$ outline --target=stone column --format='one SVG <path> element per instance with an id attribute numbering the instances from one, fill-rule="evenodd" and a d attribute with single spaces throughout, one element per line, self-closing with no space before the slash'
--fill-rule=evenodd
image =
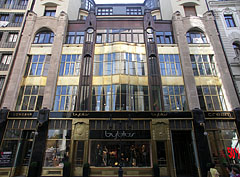
<path id="1" fill-rule="evenodd" d="M 58 69 L 60 65 L 61 56 L 62 52 L 62 47 L 66 31 L 67 31 L 67 27 L 68 21 L 67 14 L 64 13 L 66 12 L 61 12 L 60 15 L 57 20 L 56 29 L 53 44 L 52 49 L 52 53 L 50 63 L 50 67 L 48 73 L 47 81 L 44 92 L 43 102 L 42 107 L 46 107 L 51 110 L 53 106 L 55 93 L 57 83 L 58 75 Z"/>
<path id="2" fill-rule="evenodd" d="M 181 16 L 180 12 L 177 12 L 173 14 L 173 18 L 172 23 L 173 27 L 173 31 L 175 38 L 176 43 L 178 44 L 179 50 L 179 54 L 180 56 L 183 76 L 185 88 L 187 98 L 189 107 L 190 110 L 196 108 L 200 108 L 198 97 L 195 80 L 192 68 L 190 56 L 190 52 L 189 48 L 185 34 L 186 32 L 182 16 Z"/>

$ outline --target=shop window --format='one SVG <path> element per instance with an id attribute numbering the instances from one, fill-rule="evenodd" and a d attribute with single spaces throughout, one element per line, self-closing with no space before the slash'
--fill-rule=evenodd
<path id="1" fill-rule="evenodd" d="M 102 55 L 104 54 L 96 55 L 95 54 L 93 75 L 95 76 L 110 75 L 119 74 L 132 75 L 145 76 L 147 73 L 147 71 L 146 56 L 141 54 L 123 53 L 110 53 L 108 54 Z"/>
<path id="2" fill-rule="evenodd" d="M 199 99 L 201 109 L 204 110 L 210 111 L 213 110 L 225 111 L 227 110 L 225 101 L 221 87 L 222 86 L 208 85 L 205 85 L 201 86 L 197 86 L 198 97 Z"/>
<path id="3" fill-rule="evenodd" d="M 50 67 L 50 55 L 30 55 L 28 60 L 25 73 L 25 77 L 28 76 L 47 76 L 49 67 Z"/>
<path id="4" fill-rule="evenodd" d="M 173 40 L 173 36 L 172 32 L 156 32 L 156 39 L 158 44 L 173 44 L 174 43 Z"/>
<path id="5" fill-rule="evenodd" d="M 126 7 L 126 14 L 129 15 L 142 15 L 142 11 L 141 7 Z"/>
<path id="6" fill-rule="evenodd" d="M 45 7 L 44 16 L 50 16 L 55 17 L 57 7 L 55 6 L 47 6 Z"/>
<path id="7" fill-rule="evenodd" d="M 197 15 L 196 11 L 195 6 L 184 6 L 185 15 L 186 17 L 193 16 L 197 16 Z"/>
<path id="8" fill-rule="evenodd" d="M 184 88 L 185 87 L 180 85 L 180 86 L 174 85 L 176 86 L 163 86 L 163 91 L 164 107 L 165 111 L 184 111 L 188 110 L 188 105 L 186 99 Z"/>
<path id="9" fill-rule="evenodd" d="M 1 145 L 0 156 L 0 167 L 12 167 L 15 160 L 16 159 L 17 159 L 16 164 L 18 166 L 29 166 L 32 148 L 32 145 L 35 131 L 37 123 L 37 120 L 33 120 L 29 119 L 27 120 L 8 120 L 7 127 L 4 134 L 3 140 Z"/>
<path id="10" fill-rule="evenodd" d="M 193 125 L 192 124 L 192 120 L 174 120 L 170 121 L 170 129 L 173 130 L 191 130 Z"/>
<path id="11" fill-rule="evenodd" d="M 240 42 L 234 42 L 233 45 L 234 50 L 237 57 L 239 57 L 240 55 Z"/>
<path id="12" fill-rule="evenodd" d="M 7 42 L 12 43 L 13 43 L 17 42 L 18 34 L 19 33 L 9 33 L 7 40 Z"/>
<path id="13" fill-rule="evenodd" d="M 158 141 L 156 142 L 157 146 L 157 151 L 158 165 L 162 167 L 163 166 L 167 166 L 166 154 L 165 143 L 164 141 Z"/>
<path id="14" fill-rule="evenodd" d="M 113 13 L 113 8 L 98 8 L 97 11 L 97 15 L 102 15 L 100 16 L 108 15 L 112 15 Z"/>
<path id="15" fill-rule="evenodd" d="M 40 110 L 42 105 L 44 91 L 44 87 L 42 86 L 21 86 L 19 93 L 17 102 L 16 106 L 16 110 Z"/>
<path id="16" fill-rule="evenodd" d="M 181 64 L 180 62 L 179 55 L 177 54 L 173 55 L 175 54 L 160 54 L 159 56 L 160 68 L 162 77 L 163 76 L 182 76 Z"/>
<path id="17" fill-rule="evenodd" d="M 81 59 L 81 55 L 62 55 L 60 67 L 59 76 L 78 76 L 80 75 Z"/>
<path id="18" fill-rule="evenodd" d="M 0 14 L 0 21 L 9 21 L 9 14 Z"/>
<path id="19" fill-rule="evenodd" d="M 122 84 L 124 85 L 113 85 L 97 86 L 93 86 L 92 93 L 92 110 L 95 111 L 104 111 L 129 110 L 133 110 L 144 111 L 149 110 L 149 101 L 148 88 L 147 86 L 135 85 L 126 85 Z"/>
<path id="20" fill-rule="evenodd" d="M 234 22 L 233 15 L 224 15 L 225 21 L 227 25 L 227 27 L 236 27 L 235 20 Z"/>
<path id="21" fill-rule="evenodd" d="M 64 111 L 74 111 L 75 109 L 76 100 L 77 94 L 77 86 L 57 86 L 56 94 L 55 98 L 54 107 L 54 111 L 59 111 L 57 110 Z"/>
<path id="22" fill-rule="evenodd" d="M 191 59 L 192 67 L 194 75 L 195 76 L 217 76 L 216 70 L 215 68 L 215 64 L 213 55 L 190 55 Z"/>
<path id="23" fill-rule="evenodd" d="M 71 132 L 72 126 L 72 122 L 68 120 L 50 120 L 49 123 L 48 138 L 47 138 L 45 154 L 44 161 L 44 166 L 47 167 L 63 167 L 64 163 L 69 161 L 70 151 Z"/>
<path id="24" fill-rule="evenodd" d="M 0 95 L 2 92 L 5 80 L 5 76 L 0 76 Z"/>
<path id="25" fill-rule="evenodd" d="M 83 44 L 84 42 L 84 32 L 68 32 L 67 34 L 66 43 L 69 44 Z"/>
<path id="26" fill-rule="evenodd" d="M 33 43 L 36 44 L 52 44 L 53 42 L 54 37 L 54 33 L 50 31 L 42 31 L 38 33 L 35 35 L 35 37 Z"/>
<path id="27" fill-rule="evenodd" d="M 197 30 L 193 30 L 195 31 L 191 31 L 187 32 L 186 36 L 187 38 L 187 42 L 190 44 L 207 43 L 207 40 L 205 35 L 203 35 L 205 34 Z"/>
<path id="28" fill-rule="evenodd" d="M 1 71 L 7 71 L 11 62 L 12 58 L 12 54 L 3 54 L 1 59 L 0 70 Z"/>

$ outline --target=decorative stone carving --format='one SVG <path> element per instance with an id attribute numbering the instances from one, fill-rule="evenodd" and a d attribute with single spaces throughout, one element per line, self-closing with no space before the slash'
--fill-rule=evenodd
<path id="1" fill-rule="evenodd" d="M 74 140 L 84 140 L 88 139 L 88 131 L 89 131 L 88 129 L 89 125 L 88 127 L 87 123 L 80 121 L 82 122 L 76 122 L 74 125 L 74 135 L 73 133 Z"/>
<path id="2" fill-rule="evenodd" d="M 154 121 L 153 122 L 153 139 L 156 140 L 168 140 L 170 139 L 169 128 L 169 121 L 166 119 L 159 119 Z"/>

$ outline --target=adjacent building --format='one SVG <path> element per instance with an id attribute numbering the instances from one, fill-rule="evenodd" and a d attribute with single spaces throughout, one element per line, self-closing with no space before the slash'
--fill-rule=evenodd
<path id="1" fill-rule="evenodd" d="M 90 169 L 90 176 L 118 176 L 122 169 L 125 176 L 143 176 L 147 177 L 158 176 L 180 176 L 205 177 L 211 163 L 215 163 L 221 175 L 227 175 L 225 165 L 239 165 L 239 138 L 240 118 L 239 101 L 212 12 L 208 10 L 208 5 L 205 1 L 191 0 L 178 1 L 150 0 L 137 4 L 98 4 L 90 0 L 75 1 L 71 0 L 62 1 L 36 0 L 27 15 L 3 100 L 0 118 L 1 140 L 0 175 L 5 177 L 14 176 L 65 176 L 68 172 L 75 177 L 84 176 L 88 165 Z"/>

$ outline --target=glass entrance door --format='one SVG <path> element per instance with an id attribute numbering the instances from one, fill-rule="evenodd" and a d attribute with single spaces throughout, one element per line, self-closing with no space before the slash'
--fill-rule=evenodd
<path id="1" fill-rule="evenodd" d="M 189 131 L 172 131 L 172 138 L 174 153 L 175 164 L 177 176 L 180 177 L 196 177 L 198 176 L 198 172 L 196 164 L 195 156 L 194 155 L 193 144 L 192 137 L 190 129 Z"/>

